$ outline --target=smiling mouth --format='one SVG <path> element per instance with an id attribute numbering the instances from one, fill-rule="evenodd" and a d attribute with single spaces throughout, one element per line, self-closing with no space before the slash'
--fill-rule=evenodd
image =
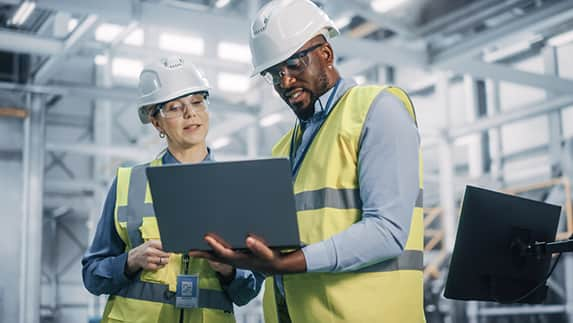
<path id="1" fill-rule="evenodd" d="M 296 103 L 303 93 L 305 91 L 302 89 L 296 89 L 285 93 L 285 96 L 289 103 L 292 104 Z"/>
<path id="2" fill-rule="evenodd" d="M 184 127 L 184 131 L 185 130 L 193 131 L 199 128 L 201 126 L 199 125 L 191 125 Z"/>

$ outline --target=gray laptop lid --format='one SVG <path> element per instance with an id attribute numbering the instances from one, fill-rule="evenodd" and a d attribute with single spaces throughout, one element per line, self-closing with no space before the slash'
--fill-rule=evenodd
<path id="1" fill-rule="evenodd" d="M 146 170 L 163 247 L 166 251 L 182 253 L 192 250 L 211 250 L 204 240 L 204 234 L 214 233 L 223 238 L 232 248 L 239 249 L 246 248 L 245 239 L 248 234 L 253 234 L 264 239 L 269 246 L 276 248 L 298 248 L 300 244 L 289 160 L 283 158 L 266 159 L 225 162 L 212 162 L 196 164 L 180 164 L 149 167 Z"/>

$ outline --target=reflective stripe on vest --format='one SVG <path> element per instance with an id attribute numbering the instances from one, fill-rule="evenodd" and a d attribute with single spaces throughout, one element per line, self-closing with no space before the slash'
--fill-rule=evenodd
<path id="1" fill-rule="evenodd" d="M 423 252 L 418 250 L 404 250 L 400 256 L 392 259 L 368 266 L 363 268 L 352 272 L 359 273 L 386 272 L 400 270 L 423 270 Z"/>
<path id="2" fill-rule="evenodd" d="M 143 224 L 143 218 L 151 217 L 155 217 L 152 203 L 145 203 L 147 188 L 147 178 L 144 170 L 151 165 L 161 165 L 161 160 L 155 160 L 154 162 L 135 166 L 131 169 L 129 180 L 128 194 L 127 198 L 128 204 L 124 206 L 117 206 L 117 218 L 118 222 L 126 222 L 126 227 L 131 249 L 145 242 L 144 241 L 140 228 Z M 142 281 L 140 272 L 135 279 L 128 285 L 114 294 L 121 297 L 167 304 L 175 306 L 175 293 L 168 290 L 170 285 Z M 226 311 L 232 313 L 233 311 L 233 305 L 231 301 L 224 291 L 199 288 L 199 308 L 207 308 Z"/>
<path id="3" fill-rule="evenodd" d="M 295 199 L 297 211 L 315 210 L 325 208 L 348 209 L 361 209 L 362 203 L 359 189 L 343 189 L 326 188 L 312 191 L 304 191 L 295 195 Z M 415 203 L 415 207 L 423 207 L 423 189 L 420 189 Z"/>
<path id="4" fill-rule="evenodd" d="M 114 294 L 115 295 L 135 299 L 175 305 L 175 293 L 168 290 L 168 286 L 163 284 L 159 284 L 141 281 L 138 276 L 134 281 Z M 206 289 L 199 289 L 199 302 L 198 306 L 201 308 L 208 308 L 222 310 L 228 312 L 233 312 L 233 306 L 231 302 L 223 291 L 219 291 Z"/>
<path id="5" fill-rule="evenodd" d="M 126 222 L 129 239 L 132 247 L 138 246 L 144 242 L 141 233 L 139 229 L 142 224 L 143 217 L 154 217 L 154 211 L 152 203 L 145 203 L 145 198 L 147 183 L 147 178 L 145 174 L 145 169 L 149 164 L 134 166 L 131 171 L 128 193 L 128 206 L 123 206 L 118 208 L 118 220 L 121 222 Z"/>

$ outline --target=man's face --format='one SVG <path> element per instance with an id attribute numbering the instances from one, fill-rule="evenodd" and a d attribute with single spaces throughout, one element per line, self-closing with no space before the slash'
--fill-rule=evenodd
<path id="1" fill-rule="evenodd" d="M 323 53 L 327 44 L 322 37 L 317 37 L 312 39 L 306 43 L 294 54 L 288 59 L 266 70 L 262 74 L 267 74 L 264 78 L 271 79 L 275 90 L 290 107 L 298 117 L 304 120 L 310 118 L 314 112 L 314 103 L 318 97 L 328 90 L 328 81 L 326 72 L 327 66 Z"/>

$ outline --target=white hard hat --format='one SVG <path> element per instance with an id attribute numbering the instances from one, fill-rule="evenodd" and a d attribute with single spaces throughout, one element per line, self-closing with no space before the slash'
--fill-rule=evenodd
<path id="1" fill-rule="evenodd" d="M 210 88 L 207 80 L 201 74 L 193 64 L 189 62 L 185 62 L 183 58 L 178 56 L 171 56 L 173 57 L 161 58 L 160 60 L 145 66 L 139 76 L 139 82 L 138 87 L 140 96 L 137 103 L 139 117 L 142 123 L 150 123 L 148 106 L 169 101 L 188 94 L 200 92 L 208 92 Z"/>
<path id="2" fill-rule="evenodd" d="M 276 0 L 268 3 L 259 10 L 251 26 L 250 35 L 250 46 L 254 70 L 251 77 L 287 59 L 312 38 L 320 34 L 324 35 L 327 40 L 338 36 L 339 32 L 332 20 L 327 16 L 328 15 L 309 0 Z"/>

